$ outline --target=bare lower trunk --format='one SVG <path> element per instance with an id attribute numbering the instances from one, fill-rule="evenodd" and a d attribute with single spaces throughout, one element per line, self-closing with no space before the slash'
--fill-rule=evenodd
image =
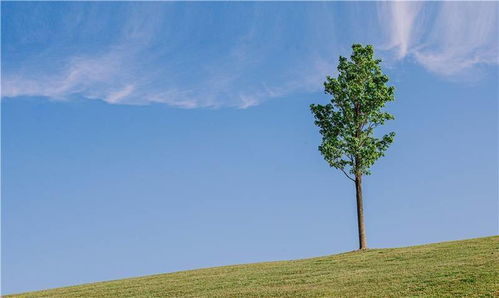
<path id="1" fill-rule="evenodd" d="M 358 228 L 359 242 L 359 246 L 360 250 L 367 249 L 367 243 L 365 231 L 364 218 L 363 208 L 362 187 L 362 175 L 356 175 L 355 179 L 356 191 L 357 210 Z"/>

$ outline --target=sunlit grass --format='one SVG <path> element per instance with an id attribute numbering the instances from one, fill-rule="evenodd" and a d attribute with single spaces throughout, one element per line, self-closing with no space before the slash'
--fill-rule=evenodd
<path id="1" fill-rule="evenodd" d="M 394 249 L 375 249 L 359 252 L 353 252 L 301 260 L 261 263 L 220 267 L 156 275 L 113 281 L 103 282 L 22 294 L 17 297 L 241 297 L 260 297 L 264 296 L 299 297 L 324 296 L 329 297 L 388 297 L 415 296 L 472 296 L 499 297 L 499 236 Z"/>

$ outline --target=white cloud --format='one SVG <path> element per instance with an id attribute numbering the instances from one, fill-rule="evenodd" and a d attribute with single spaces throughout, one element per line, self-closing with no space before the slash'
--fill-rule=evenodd
<path id="1" fill-rule="evenodd" d="M 126 97 L 131 95 L 131 94 L 135 88 L 133 85 L 127 85 L 122 89 L 111 92 L 110 93 L 104 100 L 107 102 L 112 103 L 119 103 L 120 100 Z"/>
<path id="2" fill-rule="evenodd" d="M 480 3 L 466 2 L 458 3 L 446 2 L 441 4 L 441 8 L 437 17 L 437 21 L 428 37 L 427 45 L 423 45 L 414 54 L 417 60 L 431 71 L 445 75 L 450 75 L 459 74 L 468 70 L 474 66 L 481 64 L 491 64 L 498 63 L 499 51 L 499 33 L 498 14 L 499 8 L 497 3 Z"/>
<path id="3" fill-rule="evenodd" d="M 344 19 L 336 19 L 331 7 L 324 3 L 315 10 L 312 5 L 301 14 L 287 14 L 286 10 L 269 11 L 255 8 L 253 17 L 245 25 L 239 24 L 237 33 L 230 25 L 207 29 L 187 22 L 180 27 L 171 25 L 181 20 L 169 4 L 161 3 L 142 4 L 126 3 L 119 22 L 107 24 L 108 11 L 95 15 L 78 11 L 73 16 L 64 21 L 71 25 L 74 18 L 80 20 L 71 29 L 53 33 L 51 28 L 37 39 L 32 36 L 26 40 L 40 41 L 47 48 L 2 70 L 2 97 L 40 96 L 55 100 L 69 100 L 75 97 L 101 100 L 113 104 L 138 104 L 161 103 L 183 108 L 220 107 L 248 108 L 268 100 L 299 92 L 320 91 L 326 75 L 332 75 L 336 67 L 338 54 L 348 55 L 349 48 L 338 37 L 344 35 Z M 376 36 L 375 44 L 384 43 L 382 48 L 393 54 L 395 61 L 410 57 L 431 71 L 444 76 L 451 77 L 472 71 L 480 65 L 498 62 L 498 3 L 433 3 L 432 2 L 379 2 L 377 12 L 382 31 L 388 36 Z M 81 40 L 87 41 L 105 34 L 108 27 L 113 28 L 110 40 L 102 38 L 95 48 L 85 43 L 73 45 L 74 31 L 81 27 L 85 36 Z M 207 11 L 186 9 L 189 20 L 208 19 Z M 353 29 L 348 36 L 349 42 L 361 42 L 366 39 L 360 38 Z M 283 26 L 283 21 L 300 25 L 300 34 L 295 33 L 295 27 Z M 57 36 L 48 45 L 43 42 L 53 34 Z M 218 37 L 223 47 L 216 42 L 204 41 Z M 215 22 L 205 22 L 208 27 Z"/>
<path id="4" fill-rule="evenodd" d="M 378 8 L 378 12 L 381 23 L 388 32 L 388 41 L 384 48 L 387 49 L 392 49 L 396 51 L 396 57 L 399 59 L 404 57 L 408 54 L 409 50 L 418 40 L 421 33 L 416 29 L 421 26 L 421 13 L 423 6 L 423 2 L 395 1 L 393 2 L 381 2 Z"/>
<path id="5" fill-rule="evenodd" d="M 45 72 L 36 72 L 30 73 L 29 67 L 19 69 L 18 73 L 4 75 L 2 82 L 2 96 L 7 97 L 30 96 L 39 96 L 46 97 L 56 100 L 65 100 L 69 99 L 74 95 L 78 95 L 90 98 L 99 98 L 114 104 L 121 98 L 129 94 L 133 90 L 127 90 L 127 94 L 121 94 L 124 90 L 116 91 L 119 80 L 119 72 L 123 57 L 119 52 L 113 51 L 103 56 L 91 58 L 87 57 L 72 57 L 65 65 L 63 69 L 47 73 Z"/>
<path id="6" fill-rule="evenodd" d="M 267 100 L 306 90 L 315 91 L 322 89 L 322 81 L 334 68 L 332 63 L 328 63 L 316 50 L 302 49 L 302 55 L 292 54 L 288 58 L 285 43 L 302 42 L 313 48 L 319 39 L 323 48 L 319 52 L 335 59 L 333 38 L 324 43 L 320 34 L 297 37 L 293 29 L 281 26 L 285 11 L 251 10 L 252 18 L 235 33 L 233 29 L 225 31 L 226 24 L 215 31 L 209 27 L 213 22 L 207 21 L 204 27 L 186 22 L 179 27 L 176 21 L 184 19 L 175 17 L 187 14 L 189 20 L 208 20 L 212 17 L 207 9 L 189 10 L 176 14 L 169 4 L 162 3 L 142 4 L 127 3 L 125 8 L 115 13 L 126 13 L 119 19 L 127 21 L 110 25 L 102 19 L 108 14 L 99 15 L 99 10 L 92 10 L 93 15 L 89 12 L 75 12 L 79 17 L 79 27 L 83 28 L 86 40 L 91 40 L 95 35 L 106 34 L 106 27 L 121 29 L 113 31 L 112 40 L 101 39 L 98 47 L 94 49 L 84 44 L 79 47 L 71 44 L 74 32 L 57 32 L 59 38 L 53 40 L 40 56 L 33 56 L 3 73 L 2 97 L 40 96 L 55 100 L 69 100 L 76 97 L 101 100 L 113 104 L 139 104 L 162 103 L 181 108 L 224 107 L 247 108 L 257 105 Z M 316 18 L 312 10 L 298 21 L 308 30 L 319 27 Z M 224 46 L 213 43 L 200 44 L 199 40 L 219 38 Z M 61 49 L 70 49 L 60 57 Z M 248 15 L 248 10 L 240 10 L 244 15 Z M 92 23 L 101 25 L 97 28 L 91 27 Z M 233 22 L 240 24 L 237 16 Z M 71 24 L 73 18 L 64 20 Z M 192 51 L 186 56 L 183 51 Z M 328 18 L 327 26 L 332 27 Z"/>
<path id="7" fill-rule="evenodd" d="M 388 34 L 388 40 L 385 45 L 386 49 L 395 50 L 397 59 L 412 57 L 430 71 L 446 77 L 469 77 L 472 72 L 483 64 L 497 64 L 499 55 L 499 43 L 498 4 L 493 2 L 453 2 L 449 1 L 440 3 L 406 2 L 396 1 L 379 3 L 379 16 L 380 22 Z M 425 8 L 436 8 L 436 13 L 429 14 L 430 10 Z"/>

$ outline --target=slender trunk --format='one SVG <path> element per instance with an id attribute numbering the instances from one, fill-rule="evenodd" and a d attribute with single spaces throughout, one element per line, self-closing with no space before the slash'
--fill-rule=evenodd
<path id="1" fill-rule="evenodd" d="M 364 218 L 363 209 L 362 186 L 362 175 L 358 174 L 355 178 L 356 192 L 357 210 L 358 228 L 359 242 L 359 246 L 360 250 L 367 249 L 367 243 L 365 231 Z"/>

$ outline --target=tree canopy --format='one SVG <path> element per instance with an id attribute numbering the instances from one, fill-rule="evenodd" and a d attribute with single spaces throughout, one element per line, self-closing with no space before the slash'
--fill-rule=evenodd
<path id="1" fill-rule="evenodd" d="M 388 78 L 381 70 L 380 65 L 381 59 L 374 59 L 374 49 L 371 45 L 364 46 L 355 43 L 352 47 L 353 51 L 350 60 L 340 55 L 337 78 L 328 76 L 324 83 L 325 93 L 332 95 L 331 102 L 325 105 L 314 104 L 310 106 L 315 118 L 315 123 L 320 129 L 322 140 L 319 150 L 330 166 L 341 170 L 350 179 L 356 181 L 350 175 L 360 176 L 370 174 L 370 168 L 376 160 L 383 156 L 385 152 L 394 139 L 395 133 L 391 132 L 379 138 L 374 136 L 374 128 L 384 124 L 386 120 L 393 120 L 394 116 L 382 110 L 386 103 L 394 100 L 394 86 L 387 86 Z"/>

